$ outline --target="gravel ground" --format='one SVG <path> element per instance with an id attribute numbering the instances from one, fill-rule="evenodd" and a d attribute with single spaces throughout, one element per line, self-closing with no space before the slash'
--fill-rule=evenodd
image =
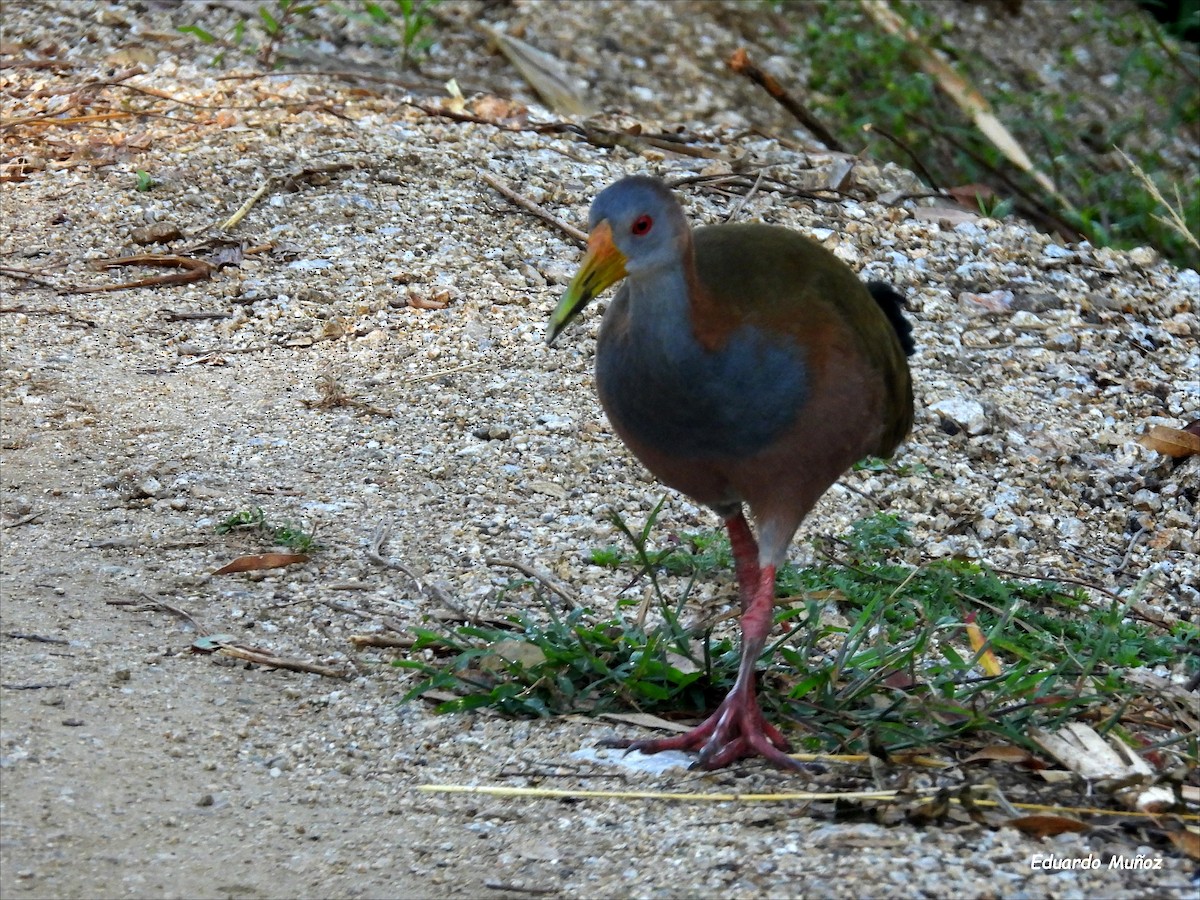
<path id="1" fill-rule="evenodd" d="M 570 585 L 586 605 L 610 610 L 627 578 L 589 564 L 590 549 L 615 541 L 608 510 L 640 523 L 663 494 L 611 434 L 594 398 L 590 366 L 598 309 L 550 351 L 543 326 L 580 253 L 560 231 L 517 210 L 480 179 L 489 172 L 574 225 L 598 189 L 629 172 L 680 177 L 748 170 L 808 188 L 826 184 L 843 160 L 809 150 L 765 99 L 721 70 L 739 42 L 772 60 L 774 13 L 726 4 L 447 4 L 424 98 L 456 72 L 464 88 L 519 94 L 519 82 L 468 23 L 500 20 L 578 69 L 619 122 L 685 128 L 713 157 L 596 147 L 569 134 L 518 132 L 435 117 L 402 102 L 404 88 L 307 74 L 220 81 L 208 48 L 175 33 L 180 11 L 166 3 L 9 3 L 1 46 L 6 64 L 53 57 L 59 67 L 10 66 L 1 73 L 5 118 L 150 107 L 167 116 L 5 131 L 5 162 L 25 154 L 27 179 L 4 184 L 0 260 L 58 285 L 99 285 L 134 277 L 125 269 L 97 272 L 88 261 L 136 252 L 187 252 L 271 178 L 340 165 L 270 190 L 233 231 L 253 252 L 209 281 L 102 293 L 61 294 L 5 278 L 3 308 L 3 686 L 1 894 L 11 897 L 831 896 L 1194 897 L 1193 863 L 1117 831 L 1036 841 L 1009 829 L 832 823 L 806 815 L 804 805 L 505 798 L 418 793 L 421 783 L 754 792 L 833 786 L 747 764 L 722 773 L 644 772 L 581 751 L 629 729 L 599 720 L 510 721 L 479 715 L 441 717 L 399 699 L 410 683 L 380 650 L 352 651 L 349 636 L 416 624 L 443 598 L 466 609 L 505 610 L 526 599 L 492 558 L 532 564 Z M 764 182 L 737 214 L 816 235 L 866 277 L 890 280 L 909 296 L 916 333 L 916 428 L 897 458 L 915 474 L 852 473 L 819 504 L 804 533 L 836 534 L 878 506 L 909 520 L 922 551 L 1122 589 L 1143 581 L 1145 605 L 1166 617 L 1191 614 L 1198 600 L 1197 457 L 1174 467 L 1135 441 L 1150 424 L 1181 425 L 1200 416 L 1200 277 L 1139 252 L 1061 245 L 1023 225 L 859 200 L 812 203 Z M 208 575 L 258 543 L 213 529 L 230 514 L 251 508 L 314 528 L 324 548 L 306 565 L 250 575 Z M 347 680 L 259 668 L 189 652 L 197 625 L 288 656 L 355 673 Z M 721 222 L 745 198 L 692 184 L 680 193 L 694 222 Z M 861 162 L 848 181 L 863 198 L 915 187 L 908 172 Z M 712 527 L 710 514 L 672 496 L 659 519 L 663 530 Z M 336 55 L 336 67 L 383 65 L 378 52 L 352 42 L 309 50 Z M 238 4 L 188 5 L 209 30 L 223 34 Z M 1035 858 L 1104 858 L 1098 870 L 1041 871 Z M 734 599 L 729 578 L 700 589 L 697 602 L 716 607 Z M 147 226 L 179 228 L 171 248 L 136 243 Z M 1113 871 L 1106 860 L 1141 854 L 1161 868 Z M 384 528 L 381 553 L 421 578 L 378 565 L 370 550 Z M 331 384 L 362 405 L 320 405 Z M 134 189 L 139 168 L 159 183 L 148 193 Z"/>

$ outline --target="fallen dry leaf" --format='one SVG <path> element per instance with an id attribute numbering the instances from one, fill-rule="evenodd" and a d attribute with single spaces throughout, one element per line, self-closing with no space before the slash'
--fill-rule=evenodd
<path id="1" fill-rule="evenodd" d="M 528 119 L 528 107 L 509 99 L 492 95 L 485 95 L 474 100 L 471 105 L 471 112 L 481 118 L 511 124 L 524 125 Z"/>
<path id="2" fill-rule="evenodd" d="M 456 78 L 452 78 L 444 84 L 450 99 L 445 104 L 445 108 L 454 113 L 461 113 L 464 111 L 466 102 Z"/>
<path id="3" fill-rule="evenodd" d="M 407 299 L 410 307 L 423 310 L 441 310 L 446 308 L 450 301 L 450 292 L 446 290 L 439 291 L 427 296 L 418 291 L 410 290 Z"/>
<path id="4" fill-rule="evenodd" d="M 987 641 L 975 621 L 975 613 L 971 612 L 966 619 L 966 628 L 972 649 L 979 657 L 978 661 L 985 674 L 995 677 L 1001 674 L 1002 669 L 992 650 L 987 645 Z"/>
<path id="5" fill-rule="evenodd" d="M 1063 816 L 1044 814 L 1036 814 L 1009 819 L 1005 824 L 1015 828 L 1025 833 L 1040 837 L 1048 837 L 1070 832 L 1081 833 L 1089 830 L 1089 826 L 1078 820 Z"/>
<path id="6" fill-rule="evenodd" d="M 1179 850 L 1194 860 L 1200 860 L 1200 831 L 1192 829 L 1187 829 L 1182 831 L 1169 832 L 1167 836 L 1175 846 Z"/>
<path id="7" fill-rule="evenodd" d="M 527 669 L 544 663 L 547 659 L 543 650 L 535 644 L 518 639 L 509 639 L 496 642 L 491 647 L 491 654 L 482 657 L 479 662 L 481 668 L 488 671 L 501 671 L 507 668 L 507 664 L 513 663 L 518 664 Z"/>
<path id="8" fill-rule="evenodd" d="M 305 563 L 310 559 L 306 554 L 286 553 L 266 553 L 268 554 L 250 555 L 237 558 L 213 573 L 213 575 L 222 575 L 284 567 L 291 565 Z"/>
<path id="9" fill-rule="evenodd" d="M 479 27 L 486 33 L 495 45 L 548 106 L 560 115 L 586 117 L 594 114 L 596 109 L 593 103 L 575 86 L 573 77 L 561 60 L 550 54 L 495 28 L 480 23 Z"/>
<path id="10" fill-rule="evenodd" d="M 1014 745 L 991 745 L 980 750 L 963 760 L 963 764 L 986 761 L 995 761 L 1006 762 L 1022 766 L 1031 769 L 1043 769 L 1047 767 L 1045 763 L 1024 749 Z"/>
<path id="11" fill-rule="evenodd" d="M 1138 443 L 1156 452 L 1175 458 L 1183 458 L 1196 454 L 1200 454 L 1200 436 L 1189 429 L 1177 429 L 1160 425 L 1155 425 L 1145 434 L 1139 438 Z"/>
<path id="12" fill-rule="evenodd" d="M 991 201 L 998 196 L 990 185 L 978 183 L 973 183 L 949 188 L 944 191 L 955 200 L 971 210 L 979 209 L 983 204 Z"/>

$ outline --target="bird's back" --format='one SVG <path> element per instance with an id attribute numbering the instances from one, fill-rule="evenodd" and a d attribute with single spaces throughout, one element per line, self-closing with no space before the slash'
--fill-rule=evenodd
<path id="1" fill-rule="evenodd" d="M 866 452 L 888 457 L 912 427 L 912 388 L 902 333 L 884 308 L 849 267 L 823 246 L 793 231 L 760 223 L 700 227 L 693 232 L 697 275 L 706 297 L 697 310 L 698 330 L 715 342 L 746 324 L 770 334 L 789 337 L 805 348 L 810 381 L 815 385 L 849 370 L 883 392 L 883 431 L 878 445 Z"/>

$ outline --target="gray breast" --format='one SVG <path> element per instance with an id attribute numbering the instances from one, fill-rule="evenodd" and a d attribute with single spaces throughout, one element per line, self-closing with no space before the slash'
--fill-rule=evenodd
<path id="1" fill-rule="evenodd" d="M 706 351 L 687 329 L 671 335 L 649 335 L 629 327 L 603 329 L 597 349 L 596 373 L 599 395 L 608 415 L 618 429 L 658 451 L 700 459 L 752 455 L 780 436 L 794 421 L 808 394 L 805 359 L 800 345 L 771 339 L 751 327 L 740 328 L 718 351 Z"/>

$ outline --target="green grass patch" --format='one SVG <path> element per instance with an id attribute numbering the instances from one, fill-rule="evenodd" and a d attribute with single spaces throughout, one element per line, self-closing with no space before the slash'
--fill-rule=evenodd
<path id="1" fill-rule="evenodd" d="M 859 522 L 811 567 L 784 566 L 778 577 L 777 637 L 760 658 L 761 697 L 765 711 L 806 750 L 855 753 L 879 746 L 895 751 L 961 739 L 1003 738 L 1027 747 L 1030 726 L 1050 727 L 1079 715 L 1110 728 L 1121 726 L 1121 711 L 1153 707 L 1154 700 L 1128 677 L 1136 670 L 1190 658 L 1195 670 L 1200 628 L 1184 622 L 1167 631 L 1130 619 L 1126 602 L 1094 603 L 1083 589 L 1045 581 L 1005 579 L 985 566 L 951 558 L 913 566 L 898 558 L 911 543 L 906 523 L 892 516 L 877 515 Z M 518 717 L 625 710 L 696 717 L 713 708 L 735 680 L 738 658 L 736 630 L 708 622 L 684 625 L 687 601 L 698 579 L 724 578 L 733 590 L 731 553 L 723 532 L 667 535 L 659 546 L 651 539 L 661 503 L 638 531 L 615 519 L 628 544 L 594 550 L 591 561 L 648 580 L 658 612 L 644 628 L 630 612 L 635 600 L 621 600 L 612 615 L 579 610 L 562 615 L 542 596 L 544 612 L 513 614 L 507 624 L 420 630 L 411 657 L 396 663 L 421 675 L 406 701 L 436 689 L 457 695 L 438 704 L 441 712 L 487 707 Z M 1143 743 L 1166 745 L 1182 739 L 1165 731 L 1143 736 Z M 967 623 L 977 626 L 987 645 L 972 646 Z M 989 674 L 983 663 L 993 653 L 999 673 Z M 512 589 L 537 591 L 533 582 L 513 582 Z"/>
<path id="2" fill-rule="evenodd" d="M 310 554 L 323 548 L 316 542 L 314 531 L 304 529 L 290 522 L 276 523 L 268 521 L 261 506 L 234 513 L 216 526 L 217 534 L 244 533 L 260 535 L 276 546 L 283 547 L 298 553 Z"/>
<path id="3" fill-rule="evenodd" d="M 341 2 L 334 0 L 264 0 L 257 8 L 256 15 L 243 15 L 226 34 L 218 34 L 197 20 L 178 26 L 177 30 L 217 50 L 210 63 L 215 67 L 224 65 L 228 53 L 252 55 L 265 69 L 279 68 L 281 52 L 289 45 L 310 42 L 324 33 L 339 39 L 334 43 L 342 43 L 348 22 L 362 30 L 365 40 L 374 46 L 397 51 L 399 68 L 413 68 L 431 49 L 435 41 L 436 21 L 432 12 L 439 0 L 365 0 Z M 193 8 L 185 4 L 181 9 L 186 12 Z"/>

